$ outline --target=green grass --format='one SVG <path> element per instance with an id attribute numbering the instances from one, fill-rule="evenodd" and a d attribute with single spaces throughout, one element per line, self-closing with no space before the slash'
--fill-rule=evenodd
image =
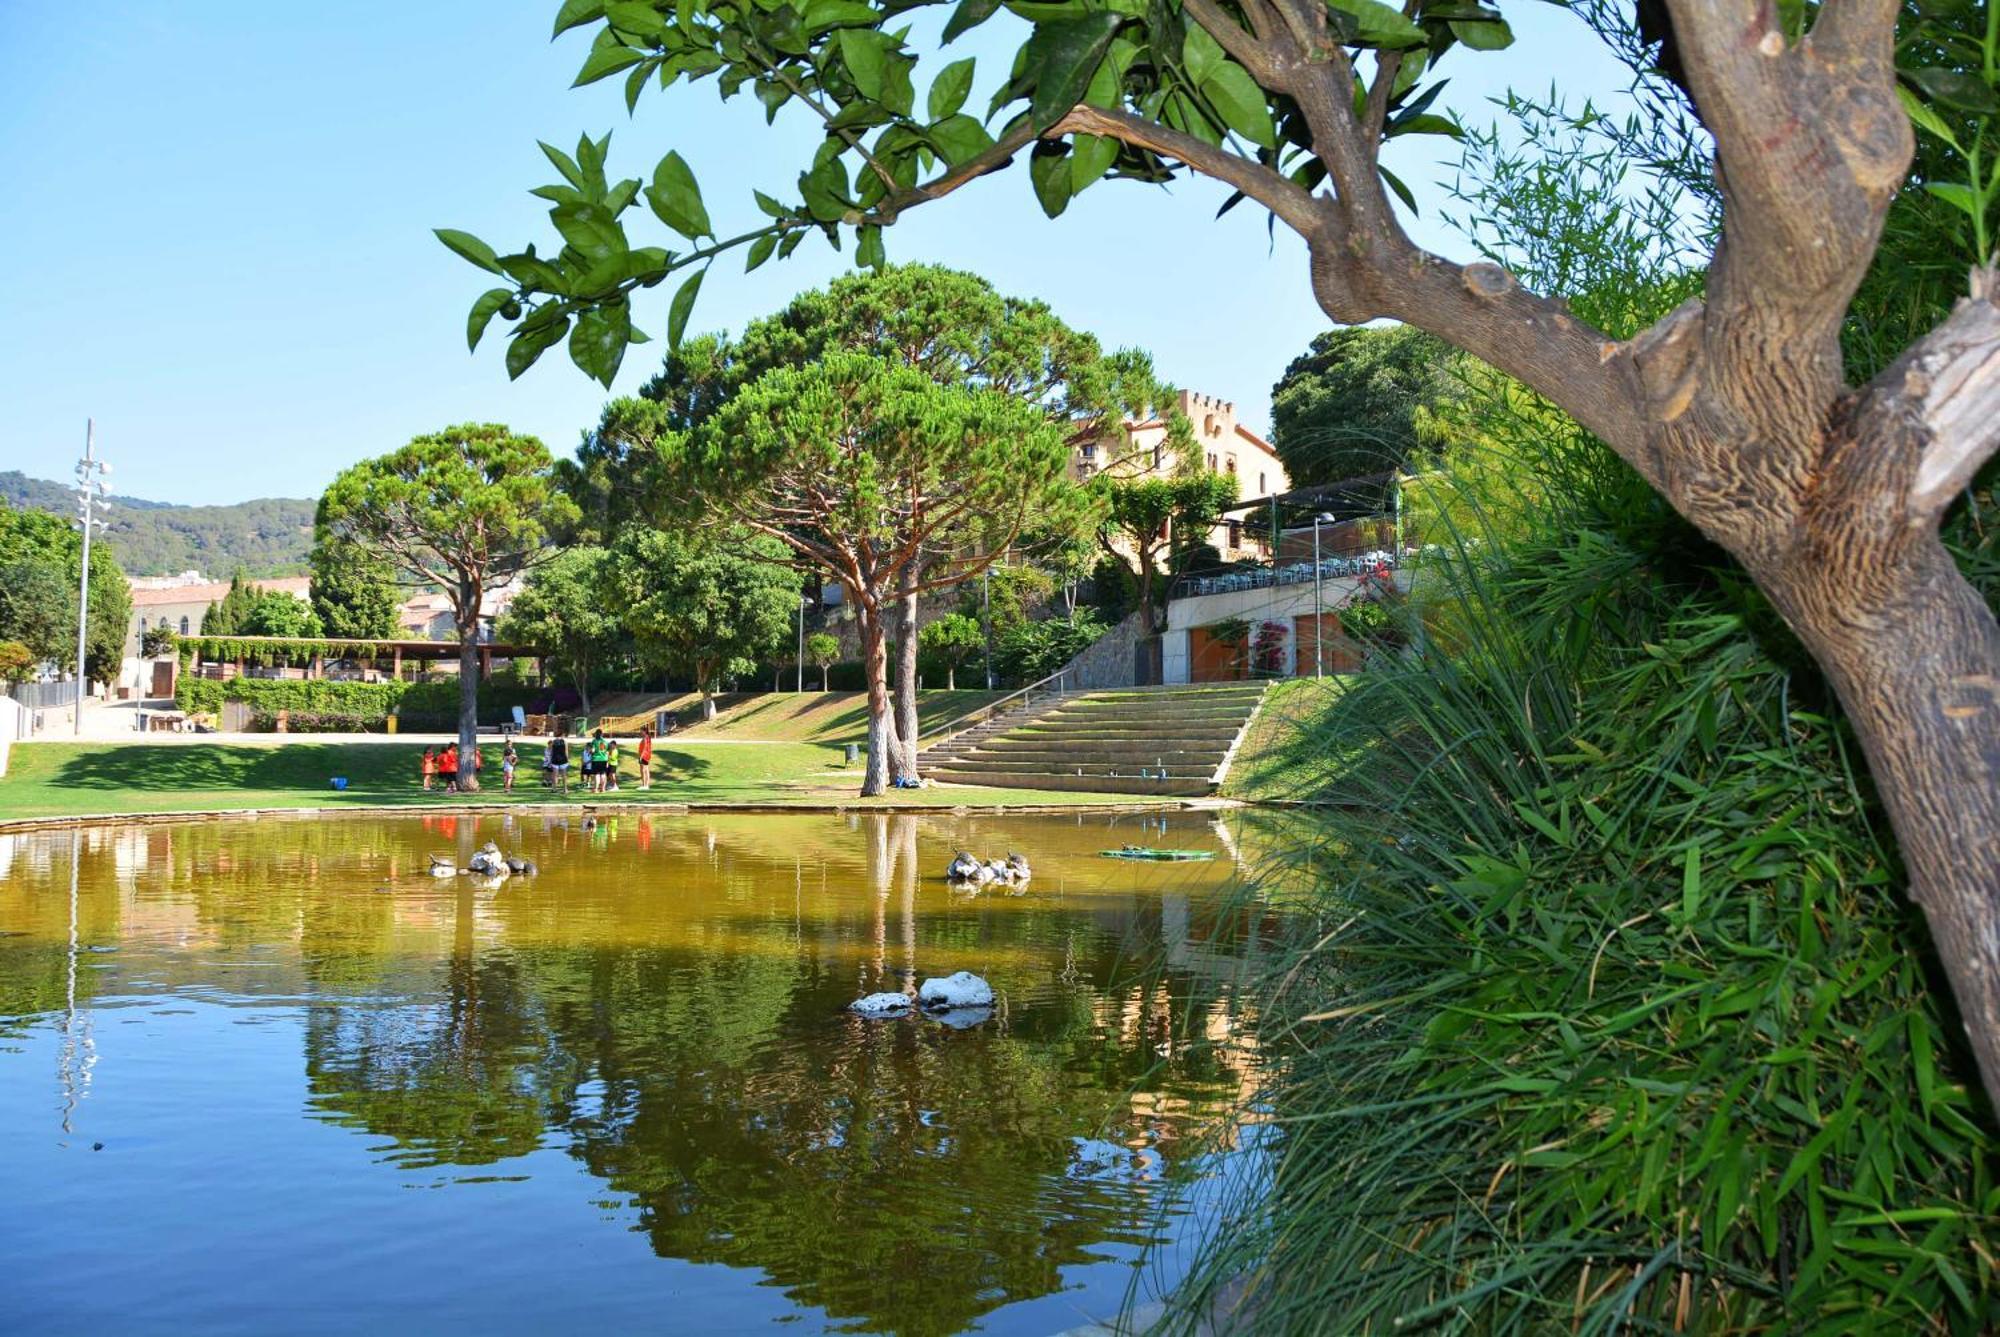
<path id="1" fill-rule="evenodd" d="M 732 701 L 715 721 L 700 724 L 676 734 L 676 739 L 723 738 L 780 742 L 840 744 L 864 742 L 866 734 L 866 694 L 858 692 L 807 693 L 763 693 Z M 929 736 L 1003 695 L 997 691 L 919 691 L 918 710 L 922 734 Z"/>
<path id="2" fill-rule="evenodd" d="M 1226 796 L 1253 801 L 1293 800 L 1316 790 L 1313 780 L 1334 770 L 1315 728 L 1345 687 L 1346 678 L 1337 676 L 1324 679 L 1288 679 L 1273 683 L 1246 732 L 1221 790 Z"/>
<path id="3" fill-rule="evenodd" d="M 279 744 L 148 743 L 23 743 L 13 747 L 7 775 L 0 779 L 0 819 L 222 811 L 252 809 L 467 803 L 532 803 L 561 798 L 539 784 L 540 743 L 528 743 L 514 793 L 499 790 L 499 745 L 484 745 L 486 787 L 477 795 L 454 796 L 422 789 L 417 777 L 421 748 L 412 744 L 291 742 Z M 616 794 L 588 796 L 573 784 L 569 800 L 602 803 L 829 803 L 959 806 L 1131 804 L 1132 797 L 971 787 L 938 787 L 896 792 L 871 801 L 856 798 L 860 770 L 841 768 L 841 749 L 823 744 L 724 742 L 671 739 L 657 751 L 652 790 L 640 791 L 629 749 L 624 762 L 624 788 Z M 334 775 L 348 778 L 344 792 L 330 787 Z"/>

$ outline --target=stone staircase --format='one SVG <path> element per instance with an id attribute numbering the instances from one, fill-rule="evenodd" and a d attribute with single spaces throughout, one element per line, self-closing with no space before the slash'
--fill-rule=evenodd
<path id="1" fill-rule="evenodd" d="M 1070 695 L 1043 702 L 1023 715 L 1010 713 L 945 740 L 924 754 L 925 774 L 942 782 L 1000 787 L 1141 794 L 1155 796 L 1201 796 L 1213 793 L 1243 732 L 1262 700 L 1265 683 L 1219 684 L 1109 690 Z"/>

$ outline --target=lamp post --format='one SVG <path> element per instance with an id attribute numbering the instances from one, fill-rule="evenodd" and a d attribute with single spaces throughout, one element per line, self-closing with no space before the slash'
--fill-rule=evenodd
<path id="1" fill-rule="evenodd" d="M 805 649 L 804 615 L 809 599 L 802 593 L 799 600 L 798 617 L 797 642 L 798 647 L 796 663 L 795 694 L 803 693 L 803 669 Z"/>
<path id="2" fill-rule="evenodd" d="M 1324 678 L 1323 636 L 1323 570 L 1321 564 L 1320 529 L 1321 523 L 1333 523 L 1334 517 L 1323 511 L 1315 513 L 1313 520 L 1313 545 L 1315 600 L 1315 678 Z"/>
<path id="3" fill-rule="evenodd" d="M 93 524 L 98 508 L 107 508 L 110 504 L 104 495 L 109 489 L 101 476 L 111 471 L 110 465 L 94 458 L 94 420 L 87 418 L 86 451 L 76 466 L 78 506 L 83 535 L 79 582 L 79 612 L 77 633 L 76 682 L 74 733 L 80 737 L 87 677 L 86 660 L 89 564 Z"/>

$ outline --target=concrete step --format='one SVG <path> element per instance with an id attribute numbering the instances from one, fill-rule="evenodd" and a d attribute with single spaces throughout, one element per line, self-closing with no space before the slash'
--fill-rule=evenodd
<path id="1" fill-rule="evenodd" d="M 948 767 L 934 770 L 930 777 L 944 783 L 973 785 L 985 787 L 1051 790 L 1068 792 L 1117 793 L 1164 797 L 1197 797 L 1209 794 L 1213 788 L 1205 777 L 1198 780 L 1155 780 L 1124 776 L 1071 776 L 1025 773 L 983 772 L 960 773 Z"/>
<path id="2" fill-rule="evenodd" d="M 1190 762 L 1203 758 L 1218 759 L 1229 750 L 1226 740 L 1206 744 L 1191 744 L 1182 739 L 1158 738 L 1152 740 L 1084 743 L 1072 740 L 1053 740 L 1046 742 L 1009 738 L 994 740 L 958 755 L 959 760 L 1024 760 L 1029 758 L 1074 757 L 1077 761 L 1096 760 L 1111 762 L 1142 761 L 1152 764 L 1157 760 Z"/>

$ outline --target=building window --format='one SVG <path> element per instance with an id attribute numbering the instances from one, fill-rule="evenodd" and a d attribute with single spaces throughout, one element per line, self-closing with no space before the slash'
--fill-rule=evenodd
<path id="1" fill-rule="evenodd" d="M 1156 445 L 1153 449 L 1152 454 L 1152 467 L 1157 470 L 1164 466 L 1164 447 L 1160 445 Z"/>
<path id="2" fill-rule="evenodd" d="M 1237 473 L 1237 462 L 1234 456 L 1229 456 L 1226 461 L 1226 469 L 1229 474 L 1234 475 Z"/>
<path id="3" fill-rule="evenodd" d="M 1218 466 L 1218 456 L 1213 452 L 1209 452 L 1206 457 L 1208 469 L 1212 472 L 1216 470 Z"/>
<path id="4" fill-rule="evenodd" d="M 190 623 L 188 617 L 184 616 L 180 619 L 179 626 L 179 634 L 185 636 L 189 634 L 190 630 Z M 165 619 L 163 616 L 162 620 L 164 623 Z"/>
<path id="5" fill-rule="evenodd" d="M 1258 490 L 1261 495 L 1267 492 L 1266 473 L 1260 472 L 1258 479 Z"/>
<path id="6" fill-rule="evenodd" d="M 1242 544 L 1242 525 L 1240 521 L 1232 520 L 1227 523 L 1228 546 L 1233 549 L 1240 548 Z"/>
<path id="7" fill-rule="evenodd" d="M 1084 463 L 1079 465 L 1078 471 L 1080 480 L 1087 480 L 1092 477 L 1095 472 L 1095 466 L 1089 463 Z"/>
<path id="8" fill-rule="evenodd" d="M 1087 443 L 1080 446 L 1080 454 L 1082 459 L 1087 460 L 1094 460 L 1096 457 L 1096 448 L 1095 444 Z"/>

